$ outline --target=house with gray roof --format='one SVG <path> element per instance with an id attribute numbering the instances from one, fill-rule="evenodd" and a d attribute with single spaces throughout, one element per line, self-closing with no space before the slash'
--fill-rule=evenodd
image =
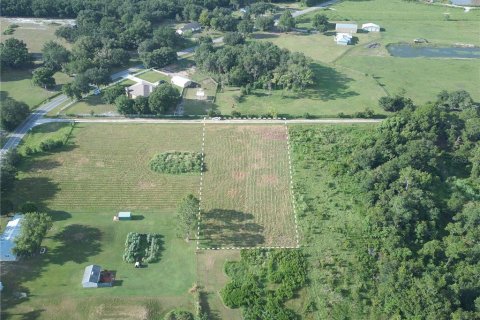
<path id="1" fill-rule="evenodd" d="M 180 35 L 184 34 L 186 32 L 192 32 L 200 31 L 202 28 L 201 24 L 197 22 L 191 22 L 176 30 L 176 33 Z"/>
<path id="2" fill-rule="evenodd" d="M 347 33 L 352 34 L 357 33 L 357 30 L 358 28 L 357 24 L 349 23 L 336 23 L 335 31 L 339 33 Z"/>

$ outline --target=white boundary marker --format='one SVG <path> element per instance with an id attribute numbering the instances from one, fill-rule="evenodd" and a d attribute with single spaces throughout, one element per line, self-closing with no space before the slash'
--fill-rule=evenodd
<path id="1" fill-rule="evenodd" d="M 200 236 L 201 214 L 201 207 L 203 184 L 204 170 L 205 148 L 206 118 L 204 116 L 202 123 L 202 132 L 201 173 L 199 189 L 199 205 L 197 219 L 197 233 L 196 250 L 231 250 L 254 249 L 296 249 L 300 248 L 300 241 L 298 227 L 296 205 L 294 194 L 293 183 L 293 176 L 291 156 L 290 147 L 290 142 L 287 122 L 287 118 L 283 118 L 285 126 L 287 143 L 287 148 L 289 168 L 289 173 L 290 187 L 293 211 L 294 215 L 295 233 L 296 246 L 270 246 L 248 247 L 200 247 Z"/>

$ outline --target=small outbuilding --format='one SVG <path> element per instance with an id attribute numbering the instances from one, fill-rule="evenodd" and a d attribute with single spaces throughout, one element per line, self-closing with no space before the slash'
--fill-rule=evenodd
<path id="1" fill-rule="evenodd" d="M 182 35 L 186 32 L 195 32 L 200 31 L 202 27 L 200 23 L 196 22 L 192 22 L 185 25 L 181 28 L 177 29 L 176 32 L 177 34 Z"/>
<path id="2" fill-rule="evenodd" d="M 149 83 L 141 82 L 142 83 L 137 83 L 128 87 L 125 88 L 127 97 L 133 99 L 134 99 L 140 96 L 147 97 L 152 93 L 156 86 Z"/>
<path id="3" fill-rule="evenodd" d="M 178 75 L 171 77 L 171 83 L 181 88 L 185 88 L 189 87 L 192 83 L 193 82 L 189 79 L 181 76 L 176 76 Z"/>
<path id="4" fill-rule="evenodd" d="M 337 23 L 335 29 L 336 32 L 339 33 L 345 33 L 352 34 L 357 33 L 358 26 L 356 25 L 358 24 L 347 23 Z"/>
<path id="5" fill-rule="evenodd" d="M 372 23 L 364 23 L 366 24 L 362 24 L 362 30 L 370 32 L 380 32 L 381 29 L 379 25 Z"/>
<path id="6" fill-rule="evenodd" d="M 352 39 L 353 38 L 351 34 L 345 33 L 337 33 L 334 39 L 337 44 L 340 45 L 345 45 L 345 46 L 351 43 Z"/>
<path id="7" fill-rule="evenodd" d="M 21 228 L 21 222 L 24 216 L 20 214 L 16 214 L 7 224 L 3 233 L 0 237 L 0 261 L 16 261 L 17 259 L 16 255 L 12 253 L 15 246 L 14 239 L 20 234 Z"/>
<path id="8" fill-rule="evenodd" d="M 113 272 L 106 270 L 102 270 L 100 265 L 90 265 L 85 268 L 84 275 L 82 281 L 82 286 L 85 288 L 109 287 L 112 287 L 115 279 Z"/>
<path id="9" fill-rule="evenodd" d="M 118 218 L 118 220 L 131 220 L 131 212 L 119 212 L 117 216 Z"/>

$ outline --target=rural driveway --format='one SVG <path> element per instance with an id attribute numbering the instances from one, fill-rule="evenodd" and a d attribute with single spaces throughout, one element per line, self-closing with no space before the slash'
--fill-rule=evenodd
<path id="1" fill-rule="evenodd" d="M 311 12 L 315 11 L 319 9 L 324 8 L 337 2 L 339 1 L 337 0 L 330 0 L 332 1 L 327 1 L 320 4 L 318 4 L 314 6 L 306 8 L 306 9 L 293 12 L 292 15 L 294 18 Z"/>

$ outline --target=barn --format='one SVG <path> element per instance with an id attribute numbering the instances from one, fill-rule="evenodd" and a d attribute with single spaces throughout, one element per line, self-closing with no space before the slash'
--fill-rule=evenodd
<path id="1" fill-rule="evenodd" d="M 109 287 L 112 287 L 115 279 L 113 272 L 106 270 L 102 270 L 101 266 L 97 265 L 90 265 L 85 268 L 83 277 L 82 282 L 82 286 L 85 288 Z"/>
<path id="2" fill-rule="evenodd" d="M 15 246 L 14 239 L 20 234 L 21 228 L 21 222 L 24 217 L 20 214 L 16 214 L 7 224 L 3 233 L 0 238 L 0 261 L 16 261 L 17 259 L 16 255 L 14 255 L 12 251 Z"/>
<path id="3" fill-rule="evenodd" d="M 189 79 L 181 76 L 176 75 L 171 78 L 171 83 L 181 88 L 185 88 L 189 87 L 192 83 L 193 82 Z"/>
<path id="4" fill-rule="evenodd" d="M 336 26 L 335 31 L 338 33 L 348 33 L 350 34 L 357 33 L 357 28 L 358 28 L 357 24 L 345 23 L 337 23 Z"/>
<path id="5" fill-rule="evenodd" d="M 362 30 L 370 32 L 380 32 L 381 29 L 379 25 L 372 23 L 364 23 L 366 24 L 362 24 Z"/>

